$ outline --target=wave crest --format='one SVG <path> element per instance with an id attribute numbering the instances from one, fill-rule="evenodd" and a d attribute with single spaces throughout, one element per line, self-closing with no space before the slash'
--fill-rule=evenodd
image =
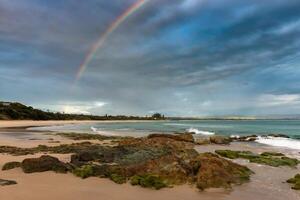
<path id="1" fill-rule="evenodd" d="M 187 132 L 192 133 L 204 135 L 213 135 L 216 133 L 212 132 L 199 130 L 195 128 L 190 128 L 186 130 Z"/>
<path id="2" fill-rule="evenodd" d="M 287 148 L 300 150 L 300 141 L 298 140 L 288 138 L 276 137 L 269 136 L 265 137 L 259 136 L 256 140 L 256 142 L 263 144 L 270 145 L 272 146 L 283 147 Z"/>

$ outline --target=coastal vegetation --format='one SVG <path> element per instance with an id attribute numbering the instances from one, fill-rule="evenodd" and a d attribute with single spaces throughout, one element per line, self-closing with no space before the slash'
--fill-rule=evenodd
<path id="1" fill-rule="evenodd" d="M 256 154 L 252 152 L 248 151 L 242 151 L 222 150 L 216 150 L 215 152 L 219 155 L 226 158 L 235 159 L 239 158 L 246 159 L 250 162 L 267 165 L 275 167 L 284 166 L 296 167 L 300 162 L 299 160 L 293 158 L 287 157 L 284 154 L 275 152 L 264 152 L 260 154 Z"/>
<path id="2" fill-rule="evenodd" d="M 113 116 L 109 115 L 99 116 L 95 115 L 73 114 L 69 114 L 57 112 L 43 111 L 43 110 L 32 108 L 34 107 L 24 105 L 20 103 L 14 102 L 0 102 L 0 120 L 164 120 L 165 116 L 159 113 L 155 113 L 151 116 L 139 117 L 141 116 L 129 116 L 121 115 Z"/>
<path id="3" fill-rule="evenodd" d="M 6 153 L 14 155 L 22 155 L 40 153 L 54 153 L 71 154 L 71 161 L 67 163 L 61 162 L 56 158 L 49 155 L 45 155 L 38 158 L 30 158 L 24 160 L 20 163 L 7 168 L 17 167 L 20 166 L 25 173 L 30 173 L 46 171 L 54 171 L 60 173 L 64 173 L 69 172 L 80 178 L 97 177 L 108 178 L 119 184 L 129 182 L 133 185 L 155 189 L 188 183 L 194 185 L 201 190 L 208 188 L 231 188 L 233 184 L 241 184 L 249 181 L 252 171 L 246 167 L 220 157 L 212 153 L 198 153 L 194 148 L 195 143 L 192 139 L 192 135 L 184 134 L 162 135 L 164 134 L 154 134 L 147 137 L 141 138 L 125 138 L 121 139 L 114 145 L 108 145 L 94 144 L 90 142 L 85 142 L 70 144 L 65 144 L 53 147 L 41 145 L 34 148 L 23 148 L 4 146 L 0 146 L 0 153 Z M 5 166 L 12 165 L 11 163 Z"/>

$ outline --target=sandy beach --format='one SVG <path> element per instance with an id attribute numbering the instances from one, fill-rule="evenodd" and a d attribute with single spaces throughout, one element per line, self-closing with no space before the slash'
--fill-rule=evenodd
<path id="1" fill-rule="evenodd" d="M 127 123 L 132 122 L 130 123 L 143 122 L 151 122 L 151 120 L 112 120 L 106 121 L 86 120 L 65 120 L 61 121 L 53 120 L 44 121 L 22 120 L 0 120 L 0 128 L 7 128 L 26 127 L 30 127 L 49 126 L 63 125 L 70 124 L 79 124 L 98 123 L 117 123 L 115 122 L 122 123 Z M 159 120 L 154 120 L 157 121 Z"/>
<path id="2" fill-rule="evenodd" d="M 284 182 L 300 171 L 299 166 L 298 168 L 278 167 L 272 167 L 257 164 L 238 159 L 233 161 L 247 166 L 256 173 L 251 176 L 251 182 L 238 186 L 234 186 L 232 190 L 210 189 L 200 193 L 197 188 L 187 185 L 173 187 L 160 190 L 159 191 L 133 186 L 126 184 L 119 185 L 107 179 L 99 178 L 88 178 L 83 180 L 71 174 L 59 174 L 52 172 L 48 172 L 29 174 L 23 173 L 21 169 L 16 169 L 0 172 L 0 179 L 16 180 L 18 184 L 14 185 L 1 187 L 0 194 L 0 199 L 11 200 L 36 200 L 40 199 L 49 200 L 55 199 L 76 200 L 88 199 L 92 200 L 96 199 L 111 200 L 130 200 L 141 199 L 148 200 L 153 199 L 176 200 L 194 200 L 198 199 L 209 200 L 250 200 L 254 199 L 263 200 L 295 200 L 300 199 L 300 193 L 291 189 L 289 184 Z M 4 145 L 22 147 L 34 147 L 40 144 L 51 146 L 62 144 L 69 144 L 76 141 L 49 134 L 49 132 L 31 131 L 26 130 L 20 127 L 57 125 L 73 123 L 90 123 L 95 121 L 2 121 L 0 124 L 0 145 Z M 217 145 L 198 145 L 195 147 L 198 152 L 212 152 L 217 149 L 249 150 L 255 152 L 272 151 L 282 152 L 290 156 L 299 158 L 299 153 L 294 151 L 267 146 L 256 146 L 245 143 L 233 143 L 229 146 Z M 35 155 L 23 156 L 0 155 L 0 169 L 6 162 L 13 161 L 21 161 L 25 158 L 34 157 L 38 157 L 43 154 L 40 153 Z M 70 160 L 70 154 L 52 154 L 56 157 L 65 162 Z"/>

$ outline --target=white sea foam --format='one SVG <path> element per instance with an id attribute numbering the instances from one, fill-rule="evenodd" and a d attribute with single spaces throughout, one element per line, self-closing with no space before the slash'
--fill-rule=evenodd
<path id="1" fill-rule="evenodd" d="M 215 133 L 214 132 L 204 131 L 199 130 L 195 128 L 190 128 L 186 130 L 188 131 L 186 132 L 192 133 L 204 135 L 214 135 Z"/>
<path id="2" fill-rule="evenodd" d="M 272 146 L 283 147 L 287 148 L 300 150 L 300 140 L 297 140 L 288 138 L 276 137 L 266 136 L 268 137 L 263 137 L 259 136 L 256 141 L 257 142 L 263 144 L 271 145 Z"/>
<path id="3" fill-rule="evenodd" d="M 92 127 L 89 128 L 94 132 L 97 132 L 97 128 L 96 128 L 92 126 Z"/>

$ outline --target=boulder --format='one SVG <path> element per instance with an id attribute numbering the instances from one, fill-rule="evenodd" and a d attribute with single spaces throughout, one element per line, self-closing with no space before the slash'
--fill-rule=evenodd
<path id="1" fill-rule="evenodd" d="M 210 142 L 214 144 L 230 144 L 231 140 L 232 141 L 229 137 L 221 136 L 211 136 L 210 138 Z"/>
<path id="2" fill-rule="evenodd" d="M 241 184 L 250 180 L 250 176 L 253 172 L 248 168 L 219 157 L 217 155 L 210 153 L 205 153 L 198 156 L 197 160 L 200 161 L 200 165 L 196 179 L 196 183 L 197 187 L 201 190 L 208 188 L 230 188 L 232 184 Z"/>
<path id="3" fill-rule="evenodd" d="M 43 172 L 48 171 L 53 171 L 61 173 L 66 173 L 68 170 L 68 166 L 64 163 L 60 161 L 56 158 L 48 155 L 44 155 L 38 158 L 30 158 L 23 160 L 22 164 L 21 165 L 22 168 L 25 173 Z"/>

